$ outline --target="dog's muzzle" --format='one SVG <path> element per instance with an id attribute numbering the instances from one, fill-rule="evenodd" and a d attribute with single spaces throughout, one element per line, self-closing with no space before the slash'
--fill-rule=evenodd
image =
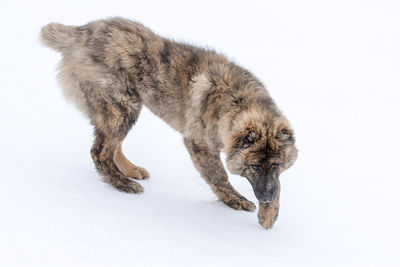
<path id="1" fill-rule="evenodd" d="M 277 182 L 277 177 L 275 180 L 275 178 L 271 176 L 266 176 L 268 177 L 260 177 L 253 182 L 255 183 L 252 184 L 255 195 L 261 204 L 262 203 L 267 203 L 272 202 L 275 198 L 277 194 L 277 187 L 278 189 Z"/>

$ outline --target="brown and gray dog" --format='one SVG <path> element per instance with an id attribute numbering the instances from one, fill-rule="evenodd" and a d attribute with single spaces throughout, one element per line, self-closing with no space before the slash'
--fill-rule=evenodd
<path id="1" fill-rule="evenodd" d="M 297 156 L 293 132 L 287 120 L 279 110 L 261 82 L 246 70 L 232 63 L 224 56 L 215 52 L 172 41 L 159 36 L 139 23 L 119 18 L 93 21 L 86 25 L 77 27 L 53 23 L 42 27 L 41 38 L 43 43 L 62 53 L 58 77 L 66 97 L 88 116 L 95 130 L 95 138 L 91 152 L 96 168 L 106 181 L 121 191 L 132 193 L 143 192 L 143 187 L 137 182 L 128 178 L 145 179 L 150 176 L 146 170 L 131 163 L 122 153 L 121 144 L 138 117 L 143 104 L 173 128 L 183 135 L 185 144 L 197 169 L 221 201 L 234 209 L 254 211 L 256 206 L 240 194 L 232 187 L 220 158 L 220 151 L 225 152 L 227 165 L 231 173 L 246 177 L 252 185 L 255 195 L 260 202 L 259 219 L 262 226 L 270 229 L 278 216 L 280 186 L 279 175 L 293 164 Z"/>

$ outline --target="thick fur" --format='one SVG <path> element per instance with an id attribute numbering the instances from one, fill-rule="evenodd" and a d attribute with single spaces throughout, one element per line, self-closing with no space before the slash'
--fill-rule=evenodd
<path id="1" fill-rule="evenodd" d="M 265 199 L 272 200 L 279 208 L 279 194 L 276 194 L 276 184 L 261 182 L 263 175 L 254 172 L 254 164 L 266 169 L 273 163 L 279 162 L 279 173 L 288 168 L 296 159 L 297 151 L 294 145 L 293 131 L 259 80 L 246 70 L 228 61 L 226 57 L 215 52 L 172 41 L 159 36 L 139 23 L 119 18 L 95 21 L 86 25 L 77 27 L 53 23 L 42 27 L 41 38 L 43 43 L 62 53 L 63 57 L 60 63 L 58 77 L 66 97 L 88 116 L 95 129 L 95 139 L 91 152 L 96 168 L 106 181 L 122 191 L 137 193 L 144 190 L 139 183 L 128 178 L 144 179 L 149 177 L 148 172 L 144 169 L 134 165 L 122 154 L 121 143 L 137 119 L 143 104 L 173 128 L 183 134 L 185 144 L 197 169 L 221 201 L 233 208 L 251 211 L 255 210 L 255 205 L 237 192 L 228 181 L 228 177 L 220 158 L 220 151 L 226 152 L 228 169 L 233 173 L 246 177 Z M 261 216 L 260 222 L 267 218 L 276 218 L 276 214 Z M 278 179 L 276 175 L 268 174 L 271 181 Z M 268 187 L 272 193 L 267 194 L 263 187 Z"/>

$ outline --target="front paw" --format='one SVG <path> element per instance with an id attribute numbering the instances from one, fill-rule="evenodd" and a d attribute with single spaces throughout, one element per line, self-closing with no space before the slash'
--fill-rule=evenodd
<path id="1" fill-rule="evenodd" d="M 275 222 L 278 216 L 279 210 L 279 204 L 273 202 L 271 203 L 260 203 L 259 207 L 258 216 L 259 222 L 264 228 L 268 229 L 272 229 Z"/>
<path id="2" fill-rule="evenodd" d="M 243 197 L 236 197 L 236 196 L 234 197 L 229 199 L 223 202 L 232 208 L 238 210 L 244 210 L 253 212 L 256 208 L 256 206 L 250 201 Z"/>

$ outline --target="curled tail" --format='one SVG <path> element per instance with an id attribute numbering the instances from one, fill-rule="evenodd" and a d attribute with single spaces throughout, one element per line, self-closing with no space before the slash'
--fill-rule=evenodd
<path id="1" fill-rule="evenodd" d="M 64 25 L 59 23 L 51 23 L 44 26 L 41 30 L 41 34 L 40 36 L 42 43 L 58 51 L 62 52 L 76 42 L 78 33 L 77 28 L 78 27 Z"/>

